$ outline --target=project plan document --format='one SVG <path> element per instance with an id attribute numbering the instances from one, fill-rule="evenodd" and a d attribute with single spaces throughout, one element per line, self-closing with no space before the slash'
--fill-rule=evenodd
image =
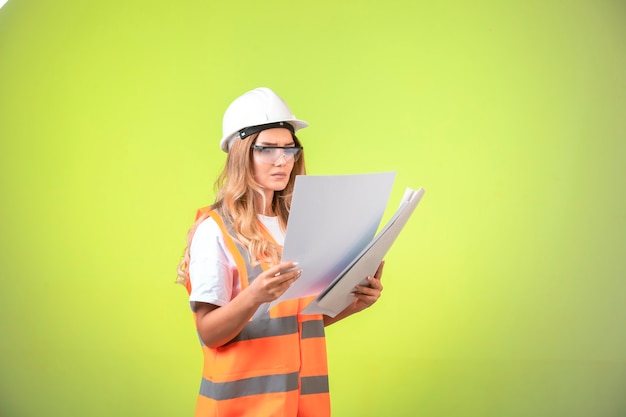
<path id="1" fill-rule="evenodd" d="M 398 211 L 386 226 L 376 235 L 390 196 L 395 176 L 395 172 L 328 176 L 297 176 L 283 249 L 282 261 L 298 262 L 297 268 L 302 270 L 302 274 L 281 297 L 269 304 L 269 308 L 282 301 L 310 296 L 326 296 L 325 302 L 319 297 L 305 309 L 305 313 L 315 314 L 322 313 L 333 316 L 341 310 L 334 312 L 351 298 L 350 291 L 344 295 L 344 286 L 355 279 L 353 274 L 368 270 L 358 281 L 375 272 L 378 264 L 408 218 L 423 193 L 422 188 L 418 192 L 408 189 Z M 407 193 L 414 197 L 410 205 Z M 369 271 L 372 262 L 377 264 Z M 348 280 L 341 284 L 337 284 L 343 280 Z M 352 287 L 359 282 L 353 282 Z M 390 226 L 395 223 L 395 228 Z"/>

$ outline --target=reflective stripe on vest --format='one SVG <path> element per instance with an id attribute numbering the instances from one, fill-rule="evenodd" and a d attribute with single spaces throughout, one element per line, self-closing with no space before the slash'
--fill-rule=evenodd
<path id="1" fill-rule="evenodd" d="M 314 321 L 307 321 L 302 323 L 302 336 L 301 334 L 302 339 L 310 338 L 323 337 L 325 336 L 323 326 L 320 328 L 318 323 Z"/>
<path id="2" fill-rule="evenodd" d="M 269 310 L 263 305 L 237 336 L 223 346 L 211 350 L 203 344 L 204 365 L 196 412 L 196 416 L 233 416 L 246 415 L 263 416 L 326 417 L 330 415 L 329 390 L 323 317 L 319 315 L 300 316 L 299 312 L 315 297 L 309 297 L 305 299 L 284 301 Z M 232 226 L 215 210 L 205 208 L 198 211 L 198 215 L 211 217 L 221 229 L 226 246 L 236 263 L 242 291 L 263 271 L 262 266 L 251 266 L 247 253 L 232 237 Z M 267 230 L 261 228 L 268 239 L 273 239 Z"/>
<path id="3" fill-rule="evenodd" d="M 329 389 L 328 376 L 324 375 L 325 376 L 321 376 L 301 377 L 301 394 L 304 395 L 313 394 L 328 393 Z"/>
<path id="4" fill-rule="evenodd" d="M 299 376 L 297 372 L 283 375 L 270 375 L 244 379 L 228 382 L 216 383 L 203 378 L 200 389 L 200 394 L 215 400 L 224 400 L 231 399 L 243 396 L 280 392 L 293 391 L 298 389 L 298 380 Z"/>

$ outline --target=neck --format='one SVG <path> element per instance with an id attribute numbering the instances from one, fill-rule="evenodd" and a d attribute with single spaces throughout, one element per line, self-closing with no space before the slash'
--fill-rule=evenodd
<path id="1" fill-rule="evenodd" d="M 265 196 L 265 202 L 259 195 L 258 200 L 258 207 L 262 208 L 261 214 L 267 216 L 274 216 L 274 212 L 272 208 L 272 204 L 274 193 L 274 191 L 270 190 L 264 190 Z"/>

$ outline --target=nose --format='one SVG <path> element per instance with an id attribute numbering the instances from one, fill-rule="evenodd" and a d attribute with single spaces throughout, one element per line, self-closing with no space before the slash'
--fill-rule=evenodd
<path id="1" fill-rule="evenodd" d="M 288 160 L 285 152 L 283 151 L 275 162 L 274 165 L 277 166 L 281 166 L 286 164 Z"/>

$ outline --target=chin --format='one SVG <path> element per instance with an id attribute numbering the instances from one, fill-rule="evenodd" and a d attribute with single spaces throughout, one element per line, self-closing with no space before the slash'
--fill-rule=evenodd
<path id="1" fill-rule="evenodd" d="M 288 183 L 288 181 L 287 181 L 283 184 L 278 184 L 274 187 L 274 191 L 282 191 L 287 187 Z"/>

